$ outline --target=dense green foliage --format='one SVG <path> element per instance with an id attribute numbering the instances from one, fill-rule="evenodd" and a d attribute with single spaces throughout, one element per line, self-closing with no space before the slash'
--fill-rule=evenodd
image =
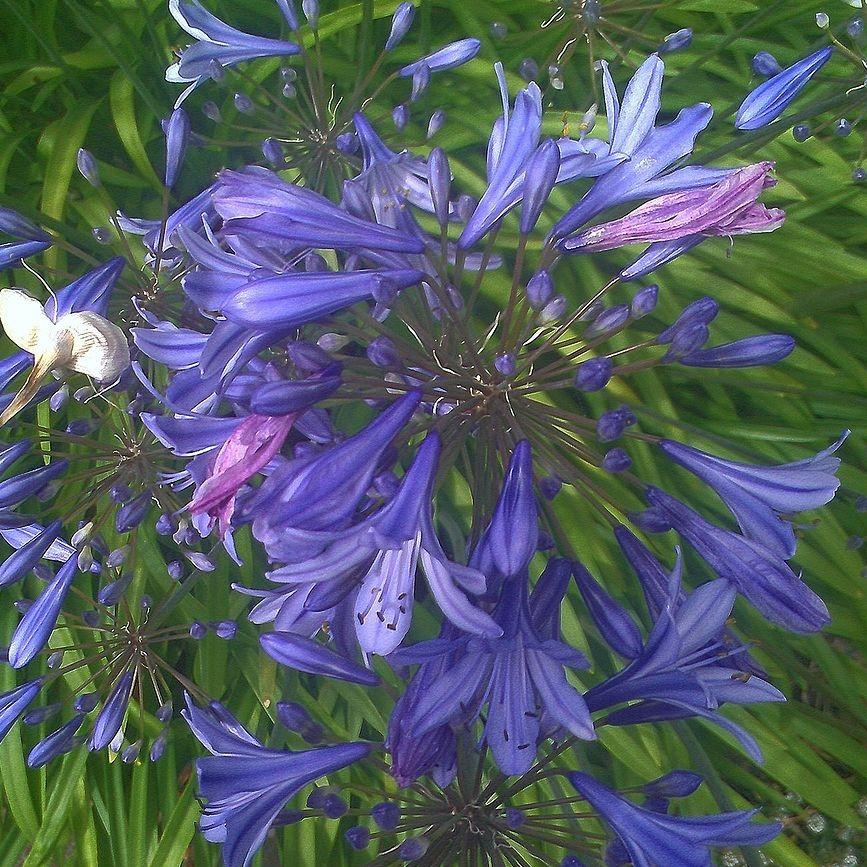
<path id="1" fill-rule="evenodd" d="M 745 458 L 784 461 L 808 456 L 849 428 L 854 432 L 843 449 L 842 488 L 833 506 L 804 520 L 797 562 L 832 611 L 833 623 L 821 636 L 797 637 L 773 628 L 741 602 L 735 609 L 739 626 L 790 702 L 726 711 L 756 735 L 767 757 L 764 767 L 754 766 L 726 736 L 700 723 L 600 731 L 603 746 L 582 749 L 582 758 L 600 775 L 624 787 L 682 765 L 707 773 L 710 784 L 688 802 L 693 811 L 757 804 L 793 817 L 784 836 L 764 849 L 779 865 L 838 864 L 848 847 L 867 859 L 863 832 L 867 786 L 867 577 L 855 535 L 867 532 L 854 500 L 867 490 L 867 264 L 867 185 L 852 184 L 861 136 L 837 140 L 829 132 L 799 145 L 779 123 L 764 133 L 735 137 L 730 117 L 751 82 L 750 59 L 759 49 L 771 49 L 784 64 L 804 54 L 822 38 L 812 16 L 825 6 L 808 0 L 664 0 L 656 4 L 620 1 L 610 15 L 627 30 L 609 30 L 610 38 L 631 62 L 654 48 L 665 34 L 685 26 L 695 30 L 693 47 L 667 59 L 666 109 L 703 99 L 718 109 L 699 153 L 737 162 L 760 157 L 776 160 L 779 182 L 767 202 L 785 207 L 790 218 L 777 233 L 738 240 L 730 257 L 725 242 L 707 244 L 659 274 L 662 319 L 708 290 L 723 305 L 716 334 L 721 341 L 757 331 L 783 331 L 795 335 L 800 349 L 784 363 L 749 375 L 668 367 L 631 379 L 631 386 L 657 429 L 670 432 L 702 430 L 738 447 Z M 76 150 L 85 143 L 98 158 L 109 196 L 128 214 L 158 216 L 163 142 L 158 120 L 169 112 L 177 91 L 161 79 L 180 34 L 161 0 L 0 0 L 0 201 L 57 229 L 95 258 L 105 257 L 89 228 L 105 224 L 109 200 L 85 184 L 75 171 Z M 0 744 L 0 867 L 64 863 L 124 867 L 217 864 L 219 851 L 193 834 L 198 808 L 189 776 L 197 744 L 178 726 L 162 761 L 125 766 L 79 750 L 39 772 L 26 772 L 22 756 L 40 736 L 40 727 L 17 728 Z M 563 40 L 562 24 L 540 27 L 558 7 L 539 0 L 420 0 L 420 28 L 400 56 L 470 33 L 483 38 L 483 54 L 425 97 L 405 140 L 425 150 L 424 127 L 429 111 L 443 106 L 448 119 L 436 142 L 448 147 L 458 181 L 472 193 L 483 189 L 484 144 L 500 103 L 490 65 L 499 58 L 513 77 L 523 56 L 543 60 Z M 286 674 L 259 653 L 252 632 L 229 644 L 210 636 L 187 652 L 200 682 L 254 728 L 281 694 L 314 690 L 317 709 L 337 733 L 352 738 L 363 728 L 382 733 L 389 707 L 359 687 Z M 324 3 L 325 67 L 334 79 L 354 75 L 356 61 L 381 42 L 396 2 Z M 338 822 L 303 823 L 279 831 L 261 863 L 341 865 L 365 861 L 348 853 Z M 605 578 L 609 591 L 639 604 L 638 591 L 606 533 L 587 543 L 585 504 L 567 492 L 556 501 L 559 516 L 588 567 Z M 578 120 L 593 99 L 586 44 L 579 41 L 563 69 L 564 84 L 549 107 L 550 129 Z M 262 159 L 254 137 L 243 148 L 212 141 L 192 153 L 179 196 L 197 191 L 218 167 Z M 242 612 L 245 600 L 229 594 L 230 568 L 224 561 L 184 602 L 189 616 L 208 621 Z M 277 33 L 279 14 L 271 0 L 214 0 L 206 5 L 238 25 L 260 33 Z M 604 668 L 615 663 L 594 633 L 582 630 L 582 609 L 577 598 L 564 610 L 564 637 Z M 570 303 L 581 301 L 602 285 L 615 257 L 574 261 Z M 827 77 L 795 107 L 808 116 L 822 99 L 862 100 L 831 88 Z M 139 588 L 167 586 L 163 564 L 140 558 L 135 579 Z M 0 638 L 16 623 L 15 588 L 0 594 Z M 61 283 L 66 275 L 66 255 L 56 248 L 45 257 L 42 272 Z M 709 514 L 723 514 L 713 494 L 696 484 L 687 489 Z M 645 454 L 638 466 L 647 482 L 659 482 L 658 469 Z M 617 59 L 614 49 L 597 38 L 595 55 Z M 854 11 L 833 0 L 832 24 Z M 828 818 L 825 832 L 810 831 L 812 813 Z M 12 672 L 0 668 L 0 691 L 12 685 Z M 494 20 L 508 27 L 504 38 L 490 36 Z M 372 110 L 382 117 L 393 103 L 384 98 Z M 452 496 L 457 513 L 465 507 L 463 491 Z M 575 191 L 561 188 L 554 196 L 562 203 Z M 218 91 L 230 116 L 231 92 Z M 156 545 L 144 527 L 138 544 Z M 627 74 L 619 62 L 612 71 L 621 82 Z M 250 555 L 244 573 L 262 568 Z M 498 292 L 497 280 L 485 282 L 485 292 Z M 194 127 L 207 125 L 193 110 Z"/>

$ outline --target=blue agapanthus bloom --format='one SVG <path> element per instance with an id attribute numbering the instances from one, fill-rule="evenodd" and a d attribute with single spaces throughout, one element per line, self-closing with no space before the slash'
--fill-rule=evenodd
<path id="1" fill-rule="evenodd" d="M 0 568 L 0 587 L 26 586 L 2 659 L 23 681 L 0 696 L 0 733 L 58 718 L 27 754 L 33 768 L 81 746 L 132 762 L 163 755 L 175 704 L 207 755 L 196 760 L 202 831 L 229 867 L 246 867 L 267 843 L 270 828 L 311 819 L 344 822 L 341 838 L 377 863 L 497 863 L 494 851 L 563 863 L 707 866 L 712 846 L 761 845 L 779 831 L 743 812 L 697 817 L 668 815 L 670 800 L 692 795 L 701 779 L 684 769 L 643 785 L 640 806 L 593 778 L 586 769 L 568 776 L 578 794 L 540 795 L 549 778 L 563 775 L 563 753 L 605 756 L 601 726 L 648 725 L 695 717 L 723 727 L 759 762 L 758 744 L 726 716 L 726 706 L 784 700 L 732 622 L 741 595 L 775 625 L 805 634 L 823 628 L 830 615 L 797 566 L 794 514 L 826 505 L 838 487 L 838 442 L 811 457 L 767 467 L 716 456 L 697 431 L 676 432 L 625 402 L 624 380 L 644 370 L 748 368 L 780 362 L 795 348 L 787 334 L 743 334 L 721 343 L 711 338 L 720 304 L 706 295 L 666 322 L 655 309 L 665 290 L 663 265 L 699 245 L 779 229 L 785 215 L 761 200 L 773 183 L 774 164 L 703 166 L 697 143 L 713 112 L 701 102 L 662 122 L 663 54 L 688 46 L 691 33 L 678 30 L 639 66 L 620 97 L 610 68 L 601 64 L 608 137 L 593 136 L 593 110 L 574 135 L 545 136 L 542 89 L 532 80 L 511 98 L 502 66 L 495 66 L 502 106 L 494 111 L 479 199 L 466 192 L 436 136 L 448 119 L 439 110 L 423 122 L 434 147 L 418 152 L 384 131 L 406 129 L 436 74 L 475 59 L 482 43 L 471 36 L 419 56 L 405 45 L 414 7 L 398 3 L 380 55 L 343 101 L 319 64 L 325 19 L 316 2 L 276 1 L 291 39 L 254 36 L 219 20 L 197 1 L 171 0 L 168 9 L 195 43 L 182 50 L 168 77 L 200 92 L 226 78 L 237 84 L 232 112 L 266 123 L 276 99 L 287 123 L 260 144 L 268 165 L 223 169 L 199 195 L 174 201 L 200 121 L 179 107 L 166 121 L 165 216 L 161 222 L 116 216 L 116 250 L 142 239 L 135 263 L 116 257 L 45 299 L 0 292 L 0 323 L 22 351 L 0 362 L 3 407 L 27 431 L 0 451 L 0 534 L 11 548 Z M 236 639 L 282 666 L 258 730 L 247 729 L 196 681 L 196 647 Z M 15 239 L 0 250 L 0 267 L 35 260 L 54 238 L 13 212 L 2 212 L 0 228 Z M 341 702 L 363 691 L 374 714 L 347 725 L 303 697 L 327 689 L 325 677 L 342 681 Z M 255 598 L 241 623 L 225 612 L 208 621 L 196 584 L 232 583 L 234 613 Z M 568 257 L 591 255 L 614 277 L 586 290 L 562 275 Z M 611 535 L 624 554 L 594 576 L 581 562 L 586 538 Z M 748 107 L 755 117 L 779 108 L 802 79 L 776 76 Z M 279 97 L 250 84 L 241 64 L 280 56 Z M 639 578 L 648 614 L 624 607 L 612 571 L 629 563 Z M 79 355 L 118 367 L 112 380 L 87 382 Z M 672 529 L 697 553 L 684 584 L 679 550 L 671 571 Z M 690 496 L 698 478 L 727 506 L 705 514 Z M 581 522 L 557 500 L 563 488 L 583 499 Z M 372 82 L 399 45 L 400 63 L 380 87 Z M 45 409 L 31 422 L 35 399 L 48 399 L 51 447 L 45 448 Z M 104 340 L 82 339 L 69 318 L 88 322 Z M 379 96 L 398 86 L 406 103 L 382 107 Z M 647 485 L 641 475 L 655 458 L 662 481 Z M 99 183 L 94 160 L 81 157 L 82 174 Z M 204 103 L 208 123 L 223 123 L 218 105 Z M 491 310 L 503 283 L 509 290 L 500 310 Z M 661 285 L 636 282 L 659 269 Z M 267 713 L 285 728 L 268 731 Z"/>

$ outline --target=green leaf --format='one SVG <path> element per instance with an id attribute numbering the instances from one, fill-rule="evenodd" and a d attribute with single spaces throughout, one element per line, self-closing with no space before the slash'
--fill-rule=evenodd
<path id="1" fill-rule="evenodd" d="M 175 806 L 168 820 L 156 850 L 149 863 L 150 867 L 164 867 L 181 864 L 184 854 L 192 839 L 196 829 L 196 822 L 199 811 L 198 804 L 194 797 L 195 783 L 189 783 Z"/>

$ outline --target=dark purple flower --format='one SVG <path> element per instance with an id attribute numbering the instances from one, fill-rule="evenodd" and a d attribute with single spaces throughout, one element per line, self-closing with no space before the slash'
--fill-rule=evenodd
<path id="1" fill-rule="evenodd" d="M 791 336 L 782 334 L 761 334 L 712 347 L 695 350 L 678 359 L 680 364 L 696 367 L 719 368 L 737 368 L 773 364 L 788 356 L 795 349 L 795 341 Z"/>

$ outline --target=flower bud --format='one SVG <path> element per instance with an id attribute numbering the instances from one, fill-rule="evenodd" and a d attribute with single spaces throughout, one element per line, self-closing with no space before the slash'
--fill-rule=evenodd
<path id="1" fill-rule="evenodd" d="M 415 13 L 415 9 L 412 3 L 408 2 L 402 2 L 397 7 L 392 18 L 390 33 L 385 43 L 384 50 L 386 52 L 390 51 L 400 43 L 412 25 Z"/>
<path id="2" fill-rule="evenodd" d="M 686 48 L 691 44 L 693 36 L 693 32 L 691 28 L 684 28 L 667 35 L 658 49 L 659 54 L 671 53 Z"/>
<path id="3" fill-rule="evenodd" d="M 283 167 L 285 163 L 285 156 L 281 145 L 274 137 L 270 137 L 263 140 L 261 148 L 265 159 L 273 166 L 277 168 Z"/>
<path id="4" fill-rule="evenodd" d="M 101 183 L 98 166 L 95 159 L 91 153 L 82 147 L 78 149 L 76 162 L 78 170 L 85 180 L 94 187 L 100 187 Z"/>
<path id="5" fill-rule="evenodd" d="M 616 409 L 608 411 L 602 414 L 597 421 L 596 429 L 597 437 L 601 443 L 618 439 L 626 428 L 635 424 L 637 420 L 633 413 L 627 406 L 624 405 Z"/>
<path id="6" fill-rule="evenodd" d="M 320 8 L 318 0 L 302 0 L 302 10 L 308 21 L 310 27 L 314 30 L 318 28 Z"/>
<path id="7" fill-rule="evenodd" d="M 387 831 L 394 831 L 399 823 L 401 816 L 401 811 L 398 805 L 392 802 L 380 802 L 371 809 L 371 816 L 376 825 L 382 830 Z"/>
<path id="8" fill-rule="evenodd" d="M 535 150 L 525 171 L 524 189 L 520 218 L 520 232 L 525 235 L 533 230 L 556 182 L 560 166 L 559 148 L 553 140 L 547 139 Z"/>
<path id="9" fill-rule="evenodd" d="M 644 316 L 652 312 L 656 308 L 658 297 L 658 285 L 653 284 L 642 288 L 634 295 L 630 308 L 631 316 L 636 319 Z"/>
<path id="10" fill-rule="evenodd" d="M 575 375 L 574 384 L 577 389 L 584 392 L 595 392 L 605 387 L 611 378 L 613 367 L 613 363 L 609 357 L 598 357 L 589 359 L 581 363 L 578 367 Z"/>
<path id="11" fill-rule="evenodd" d="M 407 125 L 409 118 L 409 111 L 406 105 L 400 104 L 393 108 L 392 113 L 392 119 L 395 127 L 398 131 L 402 131 Z"/>
<path id="12" fill-rule="evenodd" d="M 237 91 L 233 97 L 233 103 L 237 111 L 243 114 L 252 114 L 254 111 L 254 105 L 251 99 L 246 95 Z"/>
<path id="13" fill-rule="evenodd" d="M 189 141 L 190 133 L 190 123 L 189 116 L 181 107 L 173 111 L 168 121 L 165 132 L 166 142 L 166 159 L 165 186 L 169 188 L 173 187 L 177 179 Z"/>
<path id="14" fill-rule="evenodd" d="M 632 465 L 632 461 L 629 455 L 621 448 L 613 448 L 607 452 L 603 459 L 602 464 L 603 468 L 608 472 L 617 473 L 625 471 Z"/>
<path id="15" fill-rule="evenodd" d="M 495 369 L 503 376 L 507 378 L 514 376 L 517 368 L 516 359 L 514 353 L 508 352 L 502 352 L 495 357 L 494 364 Z"/>
<path id="16" fill-rule="evenodd" d="M 221 113 L 219 108 L 214 101 L 206 101 L 201 108 L 203 115 L 210 120 L 214 122 L 219 122 L 221 119 Z"/>
<path id="17" fill-rule="evenodd" d="M 441 108 L 434 111 L 429 120 L 429 122 L 426 136 L 428 140 L 435 136 L 437 132 L 441 129 L 445 121 L 446 117 L 445 111 Z"/>
<path id="18" fill-rule="evenodd" d="M 764 77 L 771 77 L 783 71 L 782 67 L 773 55 L 769 52 L 764 50 L 758 52 L 753 58 L 751 62 L 752 69 L 755 73 Z"/>
<path id="19" fill-rule="evenodd" d="M 426 90 L 430 81 L 430 67 L 426 64 L 422 64 L 412 73 L 412 90 L 410 98 L 410 102 L 416 102 Z"/>
<path id="20" fill-rule="evenodd" d="M 537 310 L 542 310 L 551 299 L 554 293 L 554 289 L 553 282 L 547 270 L 540 270 L 533 275 L 527 283 L 526 292 L 527 301 L 532 309 Z"/>
<path id="21" fill-rule="evenodd" d="M 520 76 L 526 81 L 532 81 L 537 79 L 539 75 L 539 67 L 535 60 L 531 58 L 526 58 L 520 62 L 518 70 Z"/>
<path id="22" fill-rule="evenodd" d="M 451 180 L 451 173 L 448 159 L 442 148 L 436 146 L 430 153 L 427 164 L 430 190 L 434 213 L 442 226 L 447 225 L 449 214 L 449 199 Z"/>
<path id="23" fill-rule="evenodd" d="M 371 837 L 370 831 L 366 827 L 358 825 L 350 828 L 345 832 L 345 837 L 351 848 L 357 851 L 362 851 L 369 845 Z"/>
<path id="24" fill-rule="evenodd" d="M 609 334 L 619 329 L 629 320 L 630 310 L 629 305 L 623 305 L 617 305 L 602 311 L 590 325 L 585 329 L 584 338 L 591 339 L 604 335 Z"/>
<path id="25" fill-rule="evenodd" d="M 542 324 L 551 324 L 561 317 L 565 311 L 567 303 L 565 296 L 559 294 L 552 297 L 550 301 L 544 306 L 539 315 L 539 319 Z"/>

